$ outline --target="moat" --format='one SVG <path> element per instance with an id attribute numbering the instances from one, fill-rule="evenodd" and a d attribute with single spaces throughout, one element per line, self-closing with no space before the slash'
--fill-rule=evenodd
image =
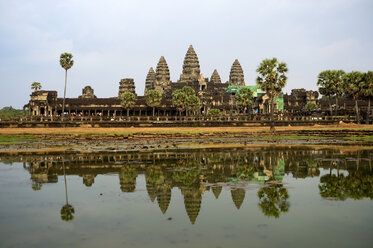
<path id="1" fill-rule="evenodd" d="M 248 148 L 214 148 L 121 152 L 58 152 L 10 155 L 0 154 L 0 247 L 225 247 L 371 247 L 373 224 L 373 170 L 372 165 L 373 149 L 362 146 L 340 146 L 334 149 L 318 146 L 259 146 Z"/>

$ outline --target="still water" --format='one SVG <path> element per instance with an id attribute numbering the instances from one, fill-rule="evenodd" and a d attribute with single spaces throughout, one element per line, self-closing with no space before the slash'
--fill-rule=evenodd
<path id="1" fill-rule="evenodd" d="M 343 147 L 332 149 L 301 147 L 263 147 L 250 149 L 220 149 L 182 150 L 130 153 L 97 153 L 0 156 L 0 247 L 203 247 L 373 247 L 373 175 L 372 164 L 373 150 Z"/>

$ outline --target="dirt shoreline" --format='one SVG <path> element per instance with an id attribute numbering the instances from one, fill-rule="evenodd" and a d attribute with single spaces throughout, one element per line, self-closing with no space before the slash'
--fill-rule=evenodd
<path id="1" fill-rule="evenodd" d="M 0 154 L 9 153 L 57 152 L 70 151 L 88 152 L 111 151 L 125 152 L 130 151 L 147 151 L 181 149 L 222 148 L 232 148 L 256 146 L 277 145 L 327 145 L 350 146 L 373 147 L 373 125 L 342 124 L 338 125 L 303 127 L 277 127 L 275 133 L 269 131 L 269 127 L 237 127 L 225 128 L 221 127 L 157 128 L 6 128 L 0 129 L 0 136 L 3 140 L 0 144 Z"/>

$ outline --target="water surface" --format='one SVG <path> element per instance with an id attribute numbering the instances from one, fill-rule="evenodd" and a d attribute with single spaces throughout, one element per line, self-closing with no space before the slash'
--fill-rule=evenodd
<path id="1" fill-rule="evenodd" d="M 326 149 L 303 147 L 265 147 L 254 149 L 210 149 L 129 153 L 97 153 L 0 156 L 0 247 L 223 247 L 371 247 L 373 239 L 373 191 L 372 150 L 351 148 Z"/>

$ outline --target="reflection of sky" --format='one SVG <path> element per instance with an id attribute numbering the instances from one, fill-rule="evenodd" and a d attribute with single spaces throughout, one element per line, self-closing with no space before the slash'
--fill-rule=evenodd
<path id="1" fill-rule="evenodd" d="M 171 202 L 165 215 L 162 214 L 156 202 L 151 202 L 147 193 L 144 173 L 137 176 L 135 193 L 124 193 L 120 191 L 118 174 L 98 175 L 92 187 L 83 186 L 81 176 L 67 176 L 69 203 L 75 207 L 75 219 L 71 222 L 60 221 L 60 209 L 65 204 L 64 177 L 59 175 L 58 183 L 44 185 L 40 191 L 32 191 L 31 186 L 30 175 L 19 162 L 8 165 L 0 163 L 0 236 L 1 244 L 7 247 L 11 244 L 25 244 L 29 247 L 35 246 L 40 247 L 65 247 L 72 244 L 76 247 L 100 247 L 104 245 L 112 247 L 132 247 L 136 245 L 140 247 L 247 247 L 248 243 L 255 247 L 294 247 L 300 244 L 304 247 L 322 247 L 335 245 L 339 247 L 360 247 L 373 240 L 369 232 L 373 226 L 373 217 L 371 213 L 373 202 L 367 199 L 362 200 L 330 201 L 321 199 L 318 188 L 319 177 L 308 177 L 304 179 L 294 179 L 290 173 L 284 176 L 283 181 L 289 193 L 290 209 L 288 213 L 281 214 L 279 219 L 265 217 L 258 207 L 257 186 L 246 189 L 244 202 L 238 211 L 234 205 L 229 187 L 224 187 L 217 200 L 212 191 L 206 191 L 202 196 L 201 209 L 194 225 L 190 224 L 185 208 L 183 196 L 179 188 L 173 188 Z M 320 176 L 328 174 L 330 170 L 320 169 Z"/>
<path id="2" fill-rule="evenodd" d="M 74 67 L 70 70 L 67 92 L 68 97 L 77 97 L 85 85 L 90 84 L 98 97 L 111 97 L 117 95 L 120 78 L 131 77 L 135 79 L 138 94 L 142 96 L 146 74 L 152 65 L 154 69 L 160 56 L 164 55 L 170 68 L 172 81 L 177 81 L 182 70 L 182 63 L 189 44 L 193 44 L 199 58 L 202 72 L 205 77 L 210 77 L 214 69 L 218 70 L 223 82 L 228 80 L 230 68 L 235 58 L 239 59 L 244 71 L 247 84 L 254 84 L 256 76 L 255 70 L 262 59 L 275 56 L 289 65 L 289 81 L 285 91 L 296 88 L 316 89 L 316 76 L 321 70 L 328 69 L 360 70 L 364 71 L 371 70 L 373 53 L 372 30 L 369 25 L 373 22 L 372 10 L 373 2 L 369 0 L 321 0 L 311 1 L 303 0 L 293 1 L 289 0 L 277 1 L 273 0 L 257 1 L 237 0 L 233 1 L 199 0 L 168 0 L 152 1 L 146 0 L 128 1 L 116 0 L 104 1 L 80 0 L 53 1 L 41 0 L 31 0 L 0 1 L 0 82 L 3 89 L 0 94 L 0 107 L 11 105 L 19 108 L 28 101 L 31 81 L 40 81 L 44 89 L 55 90 L 62 96 L 64 81 L 64 73 L 58 62 L 59 55 L 63 52 L 72 52 L 75 60 Z"/>

